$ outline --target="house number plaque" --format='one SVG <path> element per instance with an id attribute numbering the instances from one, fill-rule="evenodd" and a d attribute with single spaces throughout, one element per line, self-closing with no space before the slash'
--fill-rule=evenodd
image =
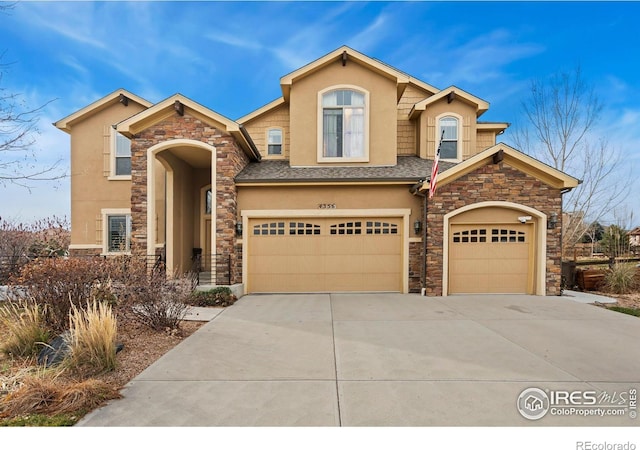
<path id="1" fill-rule="evenodd" d="M 334 203 L 321 203 L 317 205 L 319 209 L 336 209 L 336 204 Z"/>

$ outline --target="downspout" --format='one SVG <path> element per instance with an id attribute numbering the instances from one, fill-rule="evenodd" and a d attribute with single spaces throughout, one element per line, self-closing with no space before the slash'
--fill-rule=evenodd
<path id="1" fill-rule="evenodd" d="M 420 188 L 423 184 L 425 180 L 421 180 L 410 189 L 411 194 L 423 197 L 423 221 L 422 219 L 423 227 L 422 243 L 421 274 L 421 295 L 426 295 L 426 286 L 427 264 L 427 211 L 428 203 L 426 194 L 421 192 Z"/>

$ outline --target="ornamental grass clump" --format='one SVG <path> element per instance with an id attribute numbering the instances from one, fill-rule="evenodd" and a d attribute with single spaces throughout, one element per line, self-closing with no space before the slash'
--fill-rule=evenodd
<path id="1" fill-rule="evenodd" d="M 19 357 L 26 357 L 36 355 L 49 338 L 49 333 L 45 324 L 46 310 L 46 306 L 21 301 L 19 302 L 8 302 L 0 307 L 0 323 L 8 332 L 8 337 L 1 347 L 2 352 L 8 355 Z"/>
<path id="2" fill-rule="evenodd" d="M 110 306 L 103 302 L 94 301 L 87 303 L 86 309 L 81 309 L 73 305 L 69 314 L 69 345 L 71 349 L 68 364 L 71 368 L 84 369 L 96 372 L 103 372 L 115 369 L 116 365 L 116 350 L 117 322 L 114 314 Z"/>
<path id="3" fill-rule="evenodd" d="M 627 294 L 638 288 L 636 273 L 638 269 L 633 264 L 627 263 L 615 263 L 605 275 L 604 283 L 605 289 L 609 292 L 617 294 Z"/>

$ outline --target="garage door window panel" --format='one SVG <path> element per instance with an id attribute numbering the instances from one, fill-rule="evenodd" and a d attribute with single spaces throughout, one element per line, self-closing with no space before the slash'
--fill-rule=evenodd
<path id="1" fill-rule="evenodd" d="M 273 222 L 271 223 L 267 223 L 254 226 L 253 231 L 254 236 L 268 236 L 285 235 L 285 222 Z"/>
<path id="2" fill-rule="evenodd" d="M 395 224 L 384 222 L 380 222 L 368 221 L 366 224 L 366 234 L 370 235 L 389 234 L 398 234 L 398 226 Z"/>
<path id="3" fill-rule="evenodd" d="M 348 222 L 336 224 L 330 226 L 330 235 L 358 235 L 362 234 L 362 222 L 358 221 L 356 222 Z"/>
<path id="4" fill-rule="evenodd" d="M 491 242 L 496 243 L 526 243 L 526 235 L 524 232 L 511 229 L 492 229 L 491 231 L 492 237 Z"/>

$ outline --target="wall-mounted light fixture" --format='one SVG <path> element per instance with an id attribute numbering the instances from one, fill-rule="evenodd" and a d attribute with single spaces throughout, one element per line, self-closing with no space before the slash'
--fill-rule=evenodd
<path id="1" fill-rule="evenodd" d="M 421 224 L 420 220 L 416 220 L 413 225 L 414 226 L 414 230 L 416 235 L 419 234 L 422 228 L 422 224 Z"/>
<path id="2" fill-rule="evenodd" d="M 243 232 L 243 227 L 242 222 L 237 222 L 235 227 L 237 236 L 242 236 Z"/>
<path id="3" fill-rule="evenodd" d="M 552 212 L 549 216 L 547 227 L 549 229 L 555 229 L 559 221 L 558 219 L 558 215 L 556 212 Z"/>

